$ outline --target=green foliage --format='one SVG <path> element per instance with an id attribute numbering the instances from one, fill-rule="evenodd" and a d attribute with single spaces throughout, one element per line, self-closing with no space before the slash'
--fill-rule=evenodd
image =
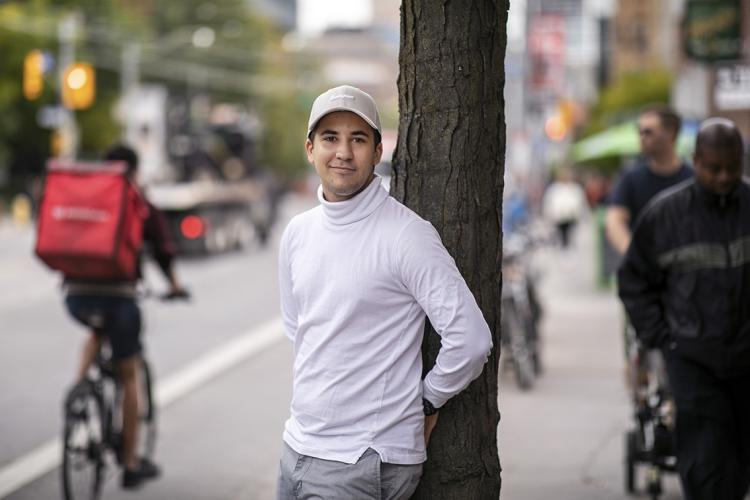
<path id="1" fill-rule="evenodd" d="M 640 109 L 648 104 L 669 102 L 673 75 L 665 70 L 654 70 L 656 71 L 626 73 L 618 80 L 603 90 L 597 103 L 592 110 L 590 122 L 580 135 L 584 138 L 604 130 L 613 125 L 637 116 Z"/>
<path id="2" fill-rule="evenodd" d="M 597 102 L 591 111 L 589 122 L 579 134 L 579 140 L 592 136 L 620 123 L 636 118 L 643 107 L 650 104 L 669 102 L 673 75 L 668 70 L 655 70 L 647 72 L 637 72 L 627 73 L 602 91 Z M 587 168 L 607 174 L 615 173 L 620 167 L 621 159 L 616 156 L 587 161 Z"/>
<path id="3" fill-rule="evenodd" d="M 264 100 L 260 113 L 263 118 L 264 130 L 260 145 L 260 160 L 262 164 L 271 167 L 284 178 L 290 179 L 303 172 L 307 164 L 304 155 L 304 144 L 307 119 L 306 110 L 301 107 L 296 99 L 277 95 Z"/>
<path id="4" fill-rule="evenodd" d="M 23 5 L 12 3 L 0 6 L 0 76 L 0 165 L 0 191 L 5 194 L 25 190 L 32 177 L 42 171 L 49 144 L 49 133 L 38 126 L 35 118 L 41 107 L 53 97 L 50 87 L 53 79 L 49 77 L 45 78 L 45 88 L 40 98 L 33 102 L 29 102 L 24 99 L 22 93 L 23 64 L 25 56 L 30 50 L 44 46 L 48 38 L 33 32 L 21 33 L 5 28 L 5 23 L 15 27 L 23 25 L 27 12 L 40 10 L 39 0 Z"/>
<path id="5" fill-rule="evenodd" d="M 291 178 L 305 167 L 303 144 L 308 105 L 295 97 L 297 76 L 309 63 L 301 58 L 292 58 L 281 46 L 282 35 L 271 22 L 251 11 L 246 0 L 153 0 L 145 3 L 125 0 L 29 0 L 0 4 L 0 120 L 0 189 L 9 194 L 21 190 L 43 171 L 44 163 L 49 156 L 51 131 L 37 125 L 37 116 L 43 107 L 59 104 L 59 70 L 53 67 L 46 77 L 44 93 L 36 101 L 28 102 L 21 93 L 23 59 L 30 50 L 41 49 L 56 59 L 59 52 L 58 27 L 65 16 L 76 13 L 79 27 L 74 44 L 76 59 L 90 63 L 96 68 L 97 90 L 95 103 L 90 109 L 74 112 L 80 133 L 79 157 L 94 157 L 120 136 L 121 130 L 113 115 L 113 108 L 120 96 L 120 71 L 123 48 L 134 41 L 140 44 L 141 81 L 166 85 L 172 101 L 187 102 L 197 95 L 207 96 L 212 103 L 229 102 L 257 112 L 263 134 L 259 139 L 260 162 Z M 211 28 L 216 36 L 213 43 L 203 48 L 193 46 L 193 33 L 200 27 Z"/>
<path id="6" fill-rule="evenodd" d="M 274 56 L 266 58 L 260 69 L 263 74 L 282 84 L 282 88 L 268 90 L 259 101 L 258 110 L 264 130 L 259 149 L 259 159 L 262 164 L 271 168 L 288 181 L 306 172 L 307 164 L 304 148 L 309 110 L 320 89 L 308 88 L 302 91 L 297 90 L 292 83 L 296 81 L 299 75 L 311 71 L 309 62 L 285 52 L 280 48 L 280 36 L 275 43 L 269 45 L 267 50 Z"/>
<path id="7" fill-rule="evenodd" d="M 214 68 L 244 77 L 247 85 L 210 89 L 213 102 L 228 102 L 242 104 L 257 113 L 262 131 L 258 146 L 258 160 L 260 164 L 270 168 L 283 177 L 291 178 L 303 171 L 305 166 L 303 143 L 305 134 L 308 107 L 294 96 L 297 92 L 293 82 L 308 63 L 290 56 L 281 46 L 282 34 L 267 20 L 249 10 L 245 0 L 225 0 L 210 2 L 203 0 L 189 0 L 182 2 L 155 0 L 150 18 L 151 31 L 164 41 L 162 50 L 170 49 L 169 56 L 197 65 L 209 72 Z M 211 28 L 215 35 L 215 42 L 208 48 L 195 48 L 190 41 L 192 34 L 200 27 Z M 172 96 L 183 95 L 186 100 L 194 90 L 174 81 L 166 82 Z M 160 65 L 160 58 L 148 60 L 149 53 L 144 51 L 144 66 L 147 71 L 150 65 Z M 160 49 L 157 45 L 153 53 L 158 54 Z"/>
<path id="8" fill-rule="evenodd" d="M 13 2 L 0 6 L 0 45 L 3 55 L 0 61 L 0 109 L 4 110 L 0 118 L 0 181 L 0 190 L 7 195 L 26 190 L 42 174 L 46 160 L 51 154 L 51 130 L 41 126 L 36 120 L 43 109 L 59 106 L 59 53 L 58 26 L 64 17 L 74 13 L 80 14 L 80 28 L 74 41 L 76 59 L 93 63 L 97 70 L 97 96 L 94 104 L 90 109 L 76 113 L 81 141 L 80 156 L 97 156 L 105 146 L 120 135 L 119 125 L 113 121 L 111 109 L 118 96 L 118 75 L 98 67 L 98 62 L 112 57 L 112 47 L 106 43 L 93 43 L 87 33 L 106 26 L 109 32 L 123 32 L 127 22 L 134 26 L 131 14 L 123 10 L 115 0 L 34 0 L 29 2 Z M 45 73 L 43 94 L 33 102 L 26 101 L 22 93 L 23 62 L 26 55 L 33 49 L 43 50 L 50 65 Z"/>

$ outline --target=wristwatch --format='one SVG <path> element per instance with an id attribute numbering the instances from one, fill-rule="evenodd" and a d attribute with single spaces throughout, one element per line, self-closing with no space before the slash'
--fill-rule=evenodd
<path id="1" fill-rule="evenodd" d="M 423 407 L 424 415 L 426 416 L 430 416 L 436 414 L 438 411 L 430 401 L 425 398 L 422 399 L 423 403 Z"/>

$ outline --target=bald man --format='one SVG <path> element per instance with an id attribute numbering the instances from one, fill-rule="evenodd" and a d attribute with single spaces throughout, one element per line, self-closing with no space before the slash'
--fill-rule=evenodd
<path id="1" fill-rule="evenodd" d="M 750 185 L 742 176 L 743 140 L 736 126 L 729 119 L 713 118 L 702 123 L 697 137 L 694 158 L 695 177 L 660 194 L 645 208 L 618 274 L 619 293 L 641 343 L 648 348 L 659 348 L 663 353 L 677 412 L 675 429 L 677 465 L 685 498 L 689 500 L 742 500 L 750 483 Z"/>

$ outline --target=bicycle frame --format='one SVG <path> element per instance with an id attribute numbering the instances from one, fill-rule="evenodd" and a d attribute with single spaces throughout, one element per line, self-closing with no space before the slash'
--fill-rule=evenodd
<path id="1" fill-rule="evenodd" d="M 111 349 L 106 341 L 101 343 L 95 359 L 87 371 L 84 379 L 69 392 L 65 402 L 65 415 L 62 477 L 64 498 L 68 500 L 93 499 L 98 498 L 107 469 L 116 463 L 121 466 L 123 461 L 122 432 L 122 389 L 116 375 L 114 364 L 111 359 Z M 152 454 L 156 437 L 155 414 L 152 402 L 152 387 L 150 369 L 146 360 L 142 358 L 139 375 L 143 384 L 144 404 L 140 415 L 142 442 L 140 455 L 149 458 Z M 87 480 L 81 492 L 74 492 L 75 475 L 88 466 L 94 471 L 91 480 Z M 74 428 L 82 436 L 73 436 Z M 77 443 L 74 439 L 83 440 L 83 444 Z M 76 459 L 80 462 L 76 469 Z"/>

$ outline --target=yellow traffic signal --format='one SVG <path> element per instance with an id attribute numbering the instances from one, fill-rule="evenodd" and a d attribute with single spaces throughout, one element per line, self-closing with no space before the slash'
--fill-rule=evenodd
<path id="1" fill-rule="evenodd" d="M 63 104 L 66 108 L 76 110 L 85 109 L 91 106 L 95 99 L 96 89 L 94 68 L 90 65 L 86 63 L 73 63 L 67 67 L 63 75 L 62 98 Z"/>
<path id="2" fill-rule="evenodd" d="M 23 94 L 26 99 L 32 101 L 40 97 L 44 86 L 43 76 L 44 70 L 44 58 L 43 54 L 40 50 L 36 49 L 28 53 L 24 58 L 23 73 Z"/>
<path id="3" fill-rule="evenodd" d="M 558 103 L 554 114 L 547 119 L 545 123 L 544 129 L 547 136 L 551 141 L 559 142 L 563 140 L 573 128 L 576 124 L 576 106 L 575 102 L 569 99 L 561 99 Z"/>
<path id="4" fill-rule="evenodd" d="M 559 114 L 555 114 L 547 119 L 544 126 L 545 133 L 550 140 L 557 142 L 559 142 L 563 140 L 567 134 L 568 129 L 563 119 Z"/>

